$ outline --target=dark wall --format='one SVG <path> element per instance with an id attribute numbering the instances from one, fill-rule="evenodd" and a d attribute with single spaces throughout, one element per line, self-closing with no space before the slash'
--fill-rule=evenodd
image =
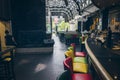
<path id="1" fill-rule="evenodd" d="M 83 24 L 84 28 L 84 30 L 85 30 L 89 31 L 90 29 L 90 27 L 93 23 L 93 17 L 88 17 L 87 21 Z"/>
<path id="2" fill-rule="evenodd" d="M 94 5 L 101 9 L 112 7 L 116 5 L 120 6 L 120 0 L 91 0 Z"/>
<path id="3" fill-rule="evenodd" d="M 11 10 L 10 4 L 10 0 L 0 0 L 0 20 L 7 21 L 9 21 L 11 17 L 10 9 Z"/>
<path id="4" fill-rule="evenodd" d="M 41 37 L 43 37 L 40 39 L 43 39 L 44 36 L 37 36 L 34 34 L 45 34 L 46 30 L 46 17 L 45 13 L 46 15 L 45 10 L 45 1 L 43 0 L 12 0 L 11 4 L 12 8 L 12 25 L 13 33 L 15 38 L 19 44 L 22 44 L 23 41 L 22 40 L 23 37 L 26 42 L 23 43 L 28 43 L 27 40 L 30 40 L 28 39 L 30 35 L 30 38 L 31 38 L 35 39 L 31 41 L 34 43 L 29 43 L 30 44 L 36 43 L 34 42 Z M 27 35 L 28 37 L 26 37 Z"/>

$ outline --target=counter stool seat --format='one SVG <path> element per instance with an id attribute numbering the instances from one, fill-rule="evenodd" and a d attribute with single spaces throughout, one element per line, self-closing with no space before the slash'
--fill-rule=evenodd
<path id="1" fill-rule="evenodd" d="M 73 47 L 74 53 L 75 56 L 78 57 L 85 57 L 86 55 L 86 53 L 84 52 L 78 52 L 76 51 L 76 47 L 75 43 L 71 43 L 71 45 L 69 46 Z"/>
<path id="2" fill-rule="evenodd" d="M 82 73 L 88 73 L 88 64 L 82 63 L 73 63 L 73 72 Z"/>
<path id="3" fill-rule="evenodd" d="M 77 73 L 79 74 L 75 73 L 73 74 L 72 75 L 72 80 L 92 80 L 92 76 L 89 74 L 84 74 L 80 73 L 82 74 Z"/>
<path id="4" fill-rule="evenodd" d="M 80 57 L 85 57 L 86 55 L 86 53 L 84 52 L 75 52 L 75 56 Z"/>

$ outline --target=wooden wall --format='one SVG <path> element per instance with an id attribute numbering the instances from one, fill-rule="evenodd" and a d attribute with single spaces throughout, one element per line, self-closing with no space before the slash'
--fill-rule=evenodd
<path id="1" fill-rule="evenodd" d="M 10 1 L 12 0 L 0 0 L 0 20 L 9 21 L 11 17 L 11 2 Z"/>

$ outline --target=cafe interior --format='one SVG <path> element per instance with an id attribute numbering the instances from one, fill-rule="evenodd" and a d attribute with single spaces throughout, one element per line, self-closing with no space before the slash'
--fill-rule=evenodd
<path id="1" fill-rule="evenodd" d="M 0 80 L 120 80 L 120 22 L 120 0 L 0 0 Z"/>

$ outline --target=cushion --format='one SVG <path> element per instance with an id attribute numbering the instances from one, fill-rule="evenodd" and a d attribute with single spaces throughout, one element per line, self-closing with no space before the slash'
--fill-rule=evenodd
<path id="1" fill-rule="evenodd" d="M 72 50 L 67 51 L 65 52 L 65 56 L 73 58 L 74 56 L 74 55 Z"/>
<path id="2" fill-rule="evenodd" d="M 3 58 L 7 56 L 11 56 L 10 52 L 3 54 L 2 57 Z"/>
<path id="3" fill-rule="evenodd" d="M 87 63 L 87 61 L 86 57 L 74 57 L 73 62 L 78 63 Z"/>
<path id="4" fill-rule="evenodd" d="M 9 61 L 7 62 L 11 61 L 10 55 L 11 56 L 10 52 L 7 53 L 2 55 L 2 58 L 5 58 L 4 60 L 5 61 Z M 4 57 L 8 57 L 6 58 Z"/>
<path id="5" fill-rule="evenodd" d="M 88 64 L 82 63 L 73 63 L 73 72 L 77 72 L 86 73 L 88 72 Z"/>
<path id="6" fill-rule="evenodd" d="M 80 57 L 85 57 L 86 55 L 86 53 L 84 52 L 75 52 L 75 56 Z"/>
<path id="7" fill-rule="evenodd" d="M 74 52 L 74 48 L 71 46 L 67 48 L 69 49 L 67 50 L 73 50 Z"/>
<path id="8" fill-rule="evenodd" d="M 11 61 L 11 58 L 5 58 L 4 61 L 9 61 L 7 62 Z"/>
<path id="9" fill-rule="evenodd" d="M 82 74 L 77 73 L 73 73 L 75 74 L 72 74 L 72 80 L 92 80 L 92 76 L 89 74 L 84 74 L 80 73 Z"/>

